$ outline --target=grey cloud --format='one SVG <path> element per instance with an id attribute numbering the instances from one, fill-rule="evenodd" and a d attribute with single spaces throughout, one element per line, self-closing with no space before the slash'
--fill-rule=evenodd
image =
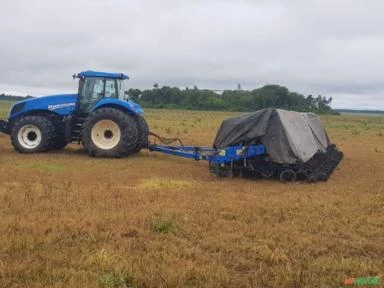
<path id="1" fill-rule="evenodd" d="M 285 85 L 292 90 L 307 94 L 333 96 L 335 106 L 352 107 L 384 107 L 384 82 L 381 75 L 381 70 L 384 64 L 384 27 L 381 13 L 384 9 L 384 1 L 333 1 L 329 0 L 317 1 L 261 1 L 197 0 L 187 1 L 173 0 L 157 1 L 153 0 L 135 1 L 113 0 L 66 1 L 44 0 L 35 1 L 20 0 L 1 2 L 0 34 L 2 41 L 0 52 L 0 90 L 19 91 L 28 94 L 39 94 L 75 90 L 75 84 L 70 77 L 73 73 L 88 69 L 95 69 L 125 72 L 131 76 L 130 87 L 149 88 L 156 82 L 162 85 L 190 86 L 196 85 L 202 88 L 222 89 L 235 88 L 239 81 L 246 90 L 268 83 L 275 83 Z"/>

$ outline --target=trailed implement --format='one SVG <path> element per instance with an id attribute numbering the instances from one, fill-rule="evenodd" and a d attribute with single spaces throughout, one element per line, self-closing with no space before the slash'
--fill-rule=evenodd
<path id="1" fill-rule="evenodd" d="M 243 146 L 239 145 L 231 146 L 220 149 L 209 147 L 183 146 L 175 146 L 148 144 L 149 151 L 157 152 L 197 160 L 204 160 L 209 162 L 209 171 L 219 177 L 245 177 L 257 179 L 265 178 L 270 179 L 277 179 L 283 182 L 305 181 L 310 182 L 327 181 L 334 170 L 342 159 L 343 153 L 337 149 L 334 144 L 330 144 L 327 148 L 325 152 L 318 151 L 311 159 L 304 163 L 288 164 L 274 163 L 268 155 L 264 145 L 260 144 L 256 145 Z"/>

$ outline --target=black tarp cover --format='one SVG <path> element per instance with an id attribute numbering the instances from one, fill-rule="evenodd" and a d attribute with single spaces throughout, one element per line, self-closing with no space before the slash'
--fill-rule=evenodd
<path id="1" fill-rule="evenodd" d="M 329 144 L 329 140 L 323 125 L 319 117 L 313 113 L 302 113 L 271 108 L 267 108 L 241 116 L 229 119 L 223 121 L 220 128 L 217 133 L 214 143 L 214 148 L 223 148 L 229 146 L 241 144 L 246 145 L 257 143 L 262 143 L 265 147 L 268 154 L 272 161 L 279 163 L 293 164 L 296 163 L 304 163 L 314 156 L 319 151 L 325 151 Z"/>

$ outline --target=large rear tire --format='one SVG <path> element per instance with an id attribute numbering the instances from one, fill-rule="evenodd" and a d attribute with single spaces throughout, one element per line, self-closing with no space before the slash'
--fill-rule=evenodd
<path id="1" fill-rule="evenodd" d="M 54 140 L 55 134 L 55 128 L 52 122 L 49 118 L 42 116 L 25 116 L 19 120 L 13 125 L 11 133 L 11 141 L 13 146 L 15 150 L 21 153 L 33 153 L 44 152 L 50 149 Z"/>
<path id="2" fill-rule="evenodd" d="M 148 125 L 146 121 L 143 116 L 139 115 L 137 115 L 137 125 L 139 134 L 138 135 L 138 141 L 133 153 L 137 153 L 142 149 L 148 146 L 148 140 L 149 130 Z"/>
<path id="3" fill-rule="evenodd" d="M 135 119 L 132 116 L 117 109 L 111 108 L 101 108 L 89 114 L 83 125 L 81 139 L 86 150 L 92 157 L 108 157 L 119 158 L 131 154 L 137 146 L 138 138 L 138 131 Z"/>

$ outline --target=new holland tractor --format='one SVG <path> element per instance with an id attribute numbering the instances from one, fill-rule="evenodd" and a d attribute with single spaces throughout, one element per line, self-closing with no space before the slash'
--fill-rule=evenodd
<path id="1" fill-rule="evenodd" d="M 306 180 L 310 182 L 326 181 L 342 159 L 343 154 L 335 145 L 331 143 L 319 117 L 312 113 L 302 113 L 271 108 L 263 109 L 255 112 L 224 120 L 218 131 L 212 147 L 184 146 L 180 139 L 167 139 L 150 132 L 143 116 L 143 110 L 138 104 L 125 98 L 124 81 L 129 77 L 120 73 L 86 71 L 73 75 L 73 79 L 79 79 L 78 94 L 55 95 L 34 98 L 19 102 L 12 107 L 7 121 L 0 120 L 0 132 L 9 134 L 14 148 L 21 153 L 32 153 L 64 148 L 70 142 L 81 143 L 90 155 L 96 157 L 111 157 L 118 158 L 138 152 L 142 149 L 191 159 L 208 161 L 210 171 L 219 176 L 229 177 L 247 175 L 259 178 L 277 178 L 284 182 L 290 182 L 298 180 Z M 154 136 L 161 144 L 149 143 L 148 135 Z M 180 142 L 179 146 L 169 145 L 176 140 Z"/>
<path id="2" fill-rule="evenodd" d="M 0 120 L 0 131 L 10 135 L 13 147 L 19 152 L 26 153 L 44 152 L 55 149 L 62 149 L 70 142 L 82 143 L 85 149 L 91 156 L 100 157 L 122 157 L 139 151 L 148 145 L 148 126 L 142 115 L 144 111 L 138 104 L 125 98 L 123 81 L 130 78 L 122 73 L 110 73 L 90 71 L 86 71 L 73 75 L 73 79 L 79 79 L 78 93 L 57 95 L 34 98 L 19 102 L 12 107 L 7 121 Z"/>

